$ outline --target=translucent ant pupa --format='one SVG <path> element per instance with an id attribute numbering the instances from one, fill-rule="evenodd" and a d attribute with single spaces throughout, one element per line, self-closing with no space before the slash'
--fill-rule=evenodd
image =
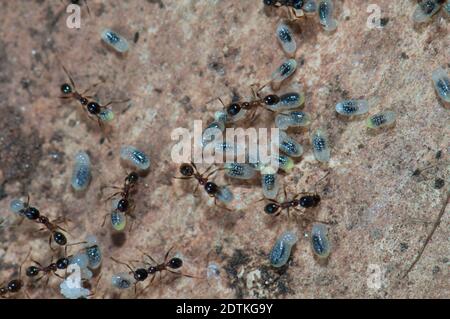
<path id="1" fill-rule="evenodd" d="M 277 173 L 275 169 L 270 166 L 264 166 L 261 170 L 261 181 L 263 193 L 264 197 L 270 199 L 275 199 L 277 196 L 279 189 L 279 182 Z"/>
<path id="2" fill-rule="evenodd" d="M 276 143 L 276 144 L 282 152 L 291 157 L 300 157 L 303 153 L 303 147 L 296 141 L 285 132 L 280 130 L 279 135 L 279 141 L 274 142 Z"/>
<path id="3" fill-rule="evenodd" d="M 331 150 L 329 141 L 327 136 L 324 131 L 320 130 L 322 129 L 317 129 L 317 130 L 312 133 L 314 134 L 311 134 L 311 143 L 313 151 L 313 153 L 317 161 L 325 163 L 328 162 L 330 159 Z"/>
<path id="4" fill-rule="evenodd" d="M 450 79 L 446 72 L 445 72 L 443 68 L 439 67 L 433 71 L 432 74 L 432 78 L 434 85 L 436 91 L 439 97 L 445 102 L 450 103 Z"/>
<path id="5" fill-rule="evenodd" d="M 360 100 L 350 99 L 352 100 L 347 100 L 337 103 L 335 108 L 337 113 L 338 113 L 345 116 L 353 116 L 360 115 L 364 114 L 368 112 L 369 108 L 368 102 L 365 100 Z"/>
<path id="6" fill-rule="evenodd" d="M 330 243 L 328 237 L 328 231 L 326 225 L 321 223 L 315 223 L 312 225 L 311 236 L 311 246 L 314 253 L 320 258 L 327 258 L 331 252 L 331 248 Z"/>
<path id="7" fill-rule="evenodd" d="M 275 243 L 270 252 L 269 257 L 270 264 L 274 267 L 278 268 L 284 266 L 287 262 L 291 254 L 292 248 L 298 240 L 298 237 L 295 232 L 291 231 L 286 231 L 277 239 Z"/>
<path id="8" fill-rule="evenodd" d="M 396 113 L 392 111 L 383 111 L 371 116 L 367 119 L 367 125 L 368 127 L 373 129 L 382 128 L 391 125 L 395 122 L 396 117 Z"/>
<path id="9" fill-rule="evenodd" d="M 284 52 L 290 57 L 294 57 L 297 49 L 297 45 L 291 29 L 283 22 L 282 22 L 277 26 L 276 33 L 277 38 Z"/>
<path id="10" fill-rule="evenodd" d="M 128 51 L 129 49 L 129 45 L 126 39 L 122 36 L 116 32 L 110 29 L 104 29 L 101 33 L 101 37 L 104 42 L 109 46 L 115 50 L 120 53 L 124 53 Z"/>
<path id="11" fill-rule="evenodd" d="M 71 182 L 72 188 L 76 191 L 80 192 L 86 190 L 90 182 L 91 178 L 91 164 L 89 156 L 86 152 L 80 151 L 75 156 L 75 164 L 73 170 Z"/>
<path id="12" fill-rule="evenodd" d="M 441 6 L 440 1 L 438 0 L 420 0 L 415 9 L 412 16 L 413 21 L 417 23 L 421 23 L 426 22 L 430 20 L 432 16 L 438 12 Z"/>
<path id="13" fill-rule="evenodd" d="M 271 79 L 271 83 L 272 87 L 274 90 L 278 90 L 281 85 L 281 83 L 291 76 L 296 70 L 297 66 L 297 61 L 294 59 L 290 59 L 285 61 L 273 72 Z"/>
<path id="14" fill-rule="evenodd" d="M 226 175 L 232 178 L 241 179 L 245 180 L 252 179 L 256 174 L 255 168 L 250 165 L 251 164 L 243 163 L 237 163 L 233 162 L 235 163 L 225 163 L 224 166 L 224 170 Z"/>
<path id="15" fill-rule="evenodd" d="M 319 20 L 321 24 L 326 31 L 334 31 L 337 27 L 337 22 L 333 17 L 334 8 L 332 0 L 320 0 L 318 6 L 318 10 Z"/>
<path id="16" fill-rule="evenodd" d="M 290 127 L 305 127 L 309 125 L 311 121 L 311 117 L 308 113 L 300 111 L 290 111 L 292 112 L 278 114 L 275 119 L 275 125 L 281 130 L 286 130 Z"/>

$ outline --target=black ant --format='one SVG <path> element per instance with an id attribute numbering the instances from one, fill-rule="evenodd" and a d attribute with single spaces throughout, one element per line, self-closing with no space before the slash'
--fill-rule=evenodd
<path id="1" fill-rule="evenodd" d="M 256 119 L 255 115 L 257 110 L 257 107 L 265 105 L 266 106 L 271 106 L 275 105 L 280 102 L 280 96 L 273 94 L 269 94 L 262 98 L 260 97 L 259 92 L 266 86 L 263 86 L 255 92 L 252 86 L 252 89 L 254 100 L 250 101 L 240 102 L 233 102 L 227 105 L 226 106 L 223 102 L 219 97 L 219 100 L 224 107 L 226 112 L 229 117 L 234 117 L 238 115 L 242 110 L 251 111 L 249 118 L 251 123 Z M 270 109 L 264 108 L 272 112 L 274 111 Z"/>
<path id="2" fill-rule="evenodd" d="M 49 247 L 53 250 L 51 244 L 52 238 L 59 245 L 63 246 L 67 244 L 67 240 L 66 237 L 60 230 L 67 232 L 67 231 L 56 224 L 63 221 L 58 219 L 52 222 L 45 216 L 41 214 L 38 209 L 29 205 L 30 198 L 29 195 L 26 203 L 24 203 L 24 207 L 19 211 L 20 215 L 24 216 L 28 219 L 36 222 L 36 223 L 44 225 L 46 227 L 38 231 L 41 231 L 45 229 L 49 230 L 51 234 L 49 238 Z"/>
<path id="3" fill-rule="evenodd" d="M 305 209 L 314 208 L 318 206 L 321 201 L 320 195 L 316 193 L 311 193 L 303 192 L 299 193 L 291 200 L 287 200 L 287 195 L 286 188 L 284 188 L 285 201 L 281 202 L 271 199 L 266 199 L 271 202 L 264 207 L 264 212 L 270 215 L 278 216 L 282 211 L 286 209 L 289 217 L 289 213 L 290 207 L 298 211 L 302 211 L 300 207 Z M 316 184 L 328 176 L 329 172 L 319 180 Z"/>
<path id="4" fill-rule="evenodd" d="M 120 197 L 115 208 L 119 212 L 128 215 L 133 218 L 136 218 L 132 213 L 135 207 L 135 206 L 131 198 L 131 193 L 135 188 L 137 184 L 139 179 L 139 175 L 135 172 L 131 172 L 126 176 L 123 187 L 112 186 L 108 186 L 108 188 L 118 189 L 119 191 L 115 193 L 108 197 L 105 201 L 107 201 L 119 195 Z M 113 227 L 119 230 L 124 229 L 120 227 L 125 227 L 125 225 L 118 215 L 114 215 L 112 219 L 117 220 L 117 224 L 113 222 Z M 103 227 L 106 221 L 106 217 L 114 213 L 106 214 L 102 225 Z"/>
<path id="5" fill-rule="evenodd" d="M 101 105 L 95 101 L 91 100 L 94 97 L 84 95 L 91 89 L 89 89 L 82 93 L 79 93 L 76 88 L 75 84 L 71 76 L 65 67 L 62 65 L 64 71 L 69 78 L 70 84 L 66 83 L 61 85 L 61 91 L 64 95 L 59 98 L 66 99 L 74 99 L 78 101 L 82 106 L 86 107 L 85 109 L 88 113 L 96 118 L 99 126 L 102 130 L 104 129 L 103 124 L 104 121 L 108 121 L 112 119 L 113 115 L 112 111 L 106 108 L 110 105 L 117 103 L 123 103 L 129 101 L 129 99 L 125 100 L 117 101 L 111 101 L 105 105 Z M 94 87 L 98 84 L 96 84 L 92 87 Z"/>
<path id="6" fill-rule="evenodd" d="M 19 278 L 17 279 L 10 280 L 5 286 L 4 283 L 0 284 L 0 298 L 6 298 L 6 297 L 19 292 L 24 286 L 24 283 L 21 278 L 22 268 L 23 264 L 25 263 L 29 256 L 31 252 L 31 250 L 30 250 L 23 262 L 21 264 L 19 268 Z"/>
<path id="7" fill-rule="evenodd" d="M 200 174 L 195 164 L 192 162 L 190 163 L 185 163 L 180 166 L 179 171 L 183 176 L 179 177 L 173 177 L 176 179 L 190 179 L 194 178 L 199 182 L 193 192 L 195 194 L 198 189 L 199 185 L 203 186 L 206 192 L 210 197 L 214 197 L 214 202 L 216 206 L 220 206 L 217 204 L 217 200 L 221 200 L 221 196 L 222 188 L 217 185 L 216 183 L 209 181 L 209 177 L 221 169 L 217 169 L 210 171 L 213 166 L 211 166 L 204 172 Z M 221 207 L 227 210 L 230 210 L 225 207 Z"/>
<path id="8" fill-rule="evenodd" d="M 174 274 L 183 276 L 191 278 L 197 278 L 194 276 L 175 271 L 173 271 L 180 268 L 183 266 L 183 262 L 181 258 L 177 257 L 173 257 L 169 260 L 168 257 L 173 248 L 172 246 L 167 252 L 162 263 L 158 263 L 149 255 L 143 252 L 144 256 L 148 257 L 154 264 L 153 265 L 149 263 L 144 261 L 144 263 L 150 267 L 148 268 L 139 268 L 134 270 L 130 265 L 123 262 L 117 260 L 111 257 L 112 260 L 127 267 L 133 275 L 136 282 L 135 285 L 135 294 L 136 292 L 136 287 L 138 282 L 142 282 L 146 280 L 150 276 L 152 276 L 149 285 L 153 282 L 157 272 L 159 272 L 161 278 L 161 274 L 164 270 Z"/>

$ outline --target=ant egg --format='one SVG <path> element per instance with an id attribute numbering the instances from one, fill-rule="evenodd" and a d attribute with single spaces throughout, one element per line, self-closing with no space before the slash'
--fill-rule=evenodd
<path id="1" fill-rule="evenodd" d="M 102 109 L 98 115 L 101 121 L 106 122 L 111 122 L 114 118 L 114 112 L 110 109 Z"/>
<path id="2" fill-rule="evenodd" d="M 316 159 L 320 162 L 328 162 L 330 159 L 330 150 L 328 138 L 324 132 L 320 129 L 317 129 L 311 136 L 311 143 L 313 150 L 314 155 Z"/>
<path id="3" fill-rule="evenodd" d="M 356 100 L 350 99 L 352 100 L 347 100 L 337 103 L 335 108 L 337 113 L 342 114 L 340 115 L 350 116 L 359 115 L 367 113 L 369 109 L 368 102 L 365 100 Z"/>
<path id="4" fill-rule="evenodd" d="M 309 14 L 310 13 L 315 13 L 317 10 L 317 4 L 315 0 L 307 0 L 304 4 L 302 9 L 305 13 Z"/>
<path id="5" fill-rule="evenodd" d="M 231 203 L 229 202 L 233 201 L 234 197 L 232 193 L 229 189 L 228 187 L 224 186 L 220 187 L 215 197 L 220 201 L 226 204 Z"/>
<path id="6" fill-rule="evenodd" d="M 293 33 L 291 29 L 285 24 L 284 23 L 280 23 L 277 28 L 276 32 L 277 38 L 282 47 L 286 54 L 291 55 L 289 56 L 294 56 L 297 49 L 296 41 L 293 37 Z"/>
<path id="7" fill-rule="evenodd" d="M 278 193 L 279 188 L 279 184 L 276 172 L 276 170 L 269 166 L 266 166 L 261 169 L 261 176 L 262 188 L 264 197 L 271 199 L 275 199 Z"/>
<path id="8" fill-rule="evenodd" d="M 283 131 L 280 131 L 279 136 L 279 140 L 277 144 L 280 150 L 289 156 L 294 157 L 298 157 L 302 155 L 303 153 L 303 147 L 296 141 Z"/>
<path id="9" fill-rule="evenodd" d="M 72 175 L 71 185 L 75 191 L 85 191 L 88 186 L 90 182 L 91 178 L 91 164 L 89 156 L 86 152 L 80 151 L 75 156 L 75 164 Z"/>
<path id="10" fill-rule="evenodd" d="M 434 85 L 435 89 L 439 96 L 442 100 L 448 103 L 450 103 L 450 80 L 446 72 L 440 67 L 435 70 L 434 70 L 432 74 L 432 78 Z"/>
<path id="11" fill-rule="evenodd" d="M 278 268 L 284 266 L 287 262 L 290 256 L 292 247 L 298 240 L 298 236 L 294 232 L 290 231 L 286 231 L 277 239 L 269 255 L 269 259 L 272 266 Z"/>
<path id="12" fill-rule="evenodd" d="M 274 157 L 274 159 L 279 166 L 279 168 L 288 173 L 291 171 L 294 166 L 294 162 L 293 161 L 289 156 L 281 154 L 277 155 L 279 156 Z"/>
<path id="13" fill-rule="evenodd" d="M 120 35 L 110 29 L 104 29 L 101 34 L 101 37 L 103 41 L 117 51 L 121 53 L 125 53 L 129 48 L 128 42 Z"/>
<path id="14" fill-rule="evenodd" d="M 97 238 L 93 235 L 89 235 L 86 239 L 87 244 L 86 245 L 86 254 L 88 258 L 89 262 L 89 268 L 94 269 L 96 269 L 101 265 L 102 261 L 102 254 L 97 242 Z"/>
<path id="15" fill-rule="evenodd" d="M 245 180 L 253 178 L 255 175 L 255 170 L 251 165 L 244 163 L 225 163 L 224 165 L 225 173 L 227 176 L 238 179 L 243 179 Z"/>
<path id="16" fill-rule="evenodd" d="M 295 59 L 289 59 L 282 63 L 282 65 L 276 69 L 276 70 L 272 75 L 272 83 L 275 88 L 279 87 L 281 83 L 294 73 L 297 67 L 297 63 Z"/>
<path id="17" fill-rule="evenodd" d="M 140 170 L 147 170 L 150 166 L 150 160 L 148 156 L 143 152 L 132 146 L 125 146 L 121 148 L 120 155 L 122 160 L 134 167 Z"/>
<path id="18" fill-rule="evenodd" d="M 394 122 L 396 118 L 396 114 L 392 111 L 383 111 L 381 112 L 371 116 L 367 119 L 367 126 L 370 128 L 379 128 L 384 127 L 390 125 Z"/>
<path id="19" fill-rule="evenodd" d="M 439 4 L 437 0 L 420 0 L 416 7 L 412 17 L 413 21 L 417 23 L 422 23 L 427 21 L 439 10 L 441 5 Z"/>
<path id="20" fill-rule="evenodd" d="M 310 123 L 310 119 L 311 119 L 309 114 L 301 111 L 291 111 L 291 112 L 284 114 L 286 113 L 281 113 L 276 116 L 275 121 L 276 127 L 277 127 L 281 130 L 285 130 L 289 128 L 290 127 L 301 127 L 308 126 Z"/>
<path id="21" fill-rule="evenodd" d="M 319 20 L 322 25 L 326 31 L 332 31 L 336 29 L 337 27 L 337 22 L 332 16 L 334 8 L 331 0 L 321 0 L 319 3 L 318 8 Z"/>
<path id="22" fill-rule="evenodd" d="M 122 273 L 114 274 L 112 277 L 111 284 L 112 282 L 113 287 L 115 287 L 119 289 L 127 289 L 131 287 L 135 282 L 134 278 L 128 273 L 124 272 L 120 272 Z"/>
<path id="23" fill-rule="evenodd" d="M 21 200 L 17 199 L 13 199 L 10 204 L 10 209 L 13 213 L 18 214 L 20 213 L 23 208 L 25 208 L 25 204 Z"/>
<path id="24" fill-rule="evenodd" d="M 329 256 L 330 252 L 330 244 L 327 236 L 328 232 L 327 228 L 324 224 L 318 223 L 314 223 L 312 227 L 311 236 L 311 244 L 313 251 L 318 257 L 322 258 L 326 258 Z"/>
<path id="25" fill-rule="evenodd" d="M 300 107 L 304 102 L 305 101 L 305 97 L 303 93 L 302 93 L 290 92 L 292 93 L 287 93 L 282 95 L 278 98 L 281 100 L 277 103 L 273 105 L 265 105 L 265 107 L 273 111 L 281 111 L 293 109 Z"/>

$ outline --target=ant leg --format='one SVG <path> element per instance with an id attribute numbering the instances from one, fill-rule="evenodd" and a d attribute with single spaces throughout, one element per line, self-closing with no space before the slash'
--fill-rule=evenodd
<path id="1" fill-rule="evenodd" d="M 140 249 L 138 247 L 138 249 L 142 254 L 150 259 L 154 264 L 158 264 L 154 258 Z"/>
<path id="2" fill-rule="evenodd" d="M 22 268 L 26 261 L 29 257 L 31 253 L 31 248 L 30 248 L 28 253 L 27 254 L 25 258 L 22 262 L 19 267 L 19 277 L 21 277 Z M 2 286 L 1 284 L 0 286 Z"/>
<path id="3" fill-rule="evenodd" d="M 193 167 L 198 174 L 198 170 L 196 165 L 192 160 L 190 163 Z"/>
<path id="4" fill-rule="evenodd" d="M 108 106 L 112 104 L 115 104 L 128 102 L 132 99 L 127 99 L 125 100 L 117 100 L 111 101 L 105 105 L 101 106 L 102 108 L 106 108 Z"/>
<path id="5" fill-rule="evenodd" d="M 193 178 L 191 177 L 193 176 L 185 177 L 186 176 L 181 177 L 173 176 L 174 179 L 180 179 L 185 180 Z"/>
<path id="6" fill-rule="evenodd" d="M 69 80 L 72 85 L 74 89 L 74 91 L 76 91 L 76 87 L 74 82 L 71 76 L 63 64 L 62 67 L 67 76 L 68 76 Z"/>
<path id="7" fill-rule="evenodd" d="M 57 250 L 53 248 L 51 244 L 52 242 L 52 235 L 53 235 L 52 233 L 49 237 L 48 243 L 51 250 L 53 251 Z"/>
<path id="8" fill-rule="evenodd" d="M 226 210 L 230 212 L 232 212 L 232 210 L 224 206 L 218 204 L 217 202 L 217 198 L 215 196 L 214 198 L 214 205 L 218 207 Z"/>
<path id="9" fill-rule="evenodd" d="M 170 253 L 173 248 L 173 245 L 167 252 L 165 255 L 164 260 L 164 262 L 165 264 Z"/>
<path id="10" fill-rule="evenodd" d="M 113 194 L 106 199 L 105 198 L 105 202 L 109 201 L 111 199 L 120 194 L 122 194 L 122 192 L 117 192 Z"/>
<path id="11" fill-rule="evenodd" d="M 176 272 L 169 269 L 167 269 L 167 271 L 173 274 L 174 274 L 187 277 L 192 278 L 200 278 L 192 275 L 179 272 Z"/>
<path id="12" fill-rule="evenodd" d="M 113 261 L 122 265 L 125 265 L 130 271 L 134 276 L 135 273 L 134 271 L 129 264 L 122 262 L 112 257 L 110 257 Z"/>

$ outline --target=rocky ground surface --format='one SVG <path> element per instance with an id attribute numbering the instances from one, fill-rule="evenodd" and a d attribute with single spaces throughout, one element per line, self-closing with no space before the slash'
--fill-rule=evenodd
<path id="1" fill-rule="evenodd" d="M 242 182 L 224 178 L 220 171 L 215 178 L 219 183 L 228 183 L 236 196 L 230 212 L 214 206 L 213 201 L 202 193 L 196 197 L 191 194 L 195 183 L 172 180 L 178 166 L 171 158 L 171 132 L 178 127 L 192 129 L 194 120 L 211 121 L 216 104 L 207 102 L 217 97 L 246 96 L 252 83 L 264 83 L 285 57 L 275 38 L 274 29 L 287 12 L 281 9 L 266 10 L 260 1 L 192 1 L 184 0 L 110 1 L 88 0 L 90 16 L 84 3 L 81 9 L 81 29 L 68 29 L 64 1 L 4 1 L 0 15 L 0 202 L 3 226 L 0 230 L 0 283 L 17 275 L 18 266 L 32 247 L 32 259 L 48 264 L 54 254 L 48 247 L 46 233 L 36 233 L 38 226 L 28 221 L 12 227 L 17 222 L 9 211 L 9 203 L 13 198 L 31 196 L 32 204 L 51 217 L 64 216 L 69 218 L 69 242 L 83 240 L 86 234 L 95 234 L 101 243 L 104 257 L 96 298 L 134 298 L 134 290 L 122 292 L 110 287 L 111 274 L 127 269 L 113 262 L 110 257 L 125 261 L 141 259 L 143 250 L 160 260 L 171 246 L 184 260 L 183 272 L 205 278 L 208 263 L 218 266 L 218 274 L 205 280 L 166 275 L 144 291 L 141 296 L 152 298 L 267 298 L 449 298 L 449 208 L 444 212 L 440 224 L 418 263 L 406 277 L 402 277 L 422 246 L 446 200 L 449 180 L 449 107 L 440 102 L 432 86 L 431 73 L 438 66 L 450 71 L 449 18 L 441 11 L 428 23 L 417 26 L 410 20 L 416 1 L 375 0 L 381 10 L 382 28 L 368 28 L 367 1 L 354 0 L 336 1 L 337 31 L 325 33 L 314 16 L 292 24 L 298 46 L 297 59 L 299 68 L 291 80 L 302 84 L 306 93 L 305 110 L 314 115 L 313 128 L 322 127 L 327 131 L 332 145 L 332 158 L 328 165 L 319 165 L 312 155 L 307 131 L 291 131 L 292 135 L 305 147 L 305 153 L 290 174 L 282 174 L 281 178 L 291 196 L 301 191 L 314 191 L 314 183 L 329 170 L 329 178 L 316 189 L 322 197 L 321 205 L 307 214 L 328 222 L 333 251 L 325 264 L 317 261 L 304 234 L 310 229 L 283 214 L 274 219 L 264 214 L 259 181 Z M 101 186 L 121 183 L 127 172 L 118 159 L 120 146 L 136 145 L 151 156 L 151 169 L 143 179 L 135 196 L 138 221 L 132 231 L 114 233 L 108 225 L 100 227 L 109 207 L 102 201 Z M 131 99 L 128 103 L 113 105 L 117 118 L 109 129 L 110 141 L 105 140 L 95 121 L 90 120 L 77 102 L 60 100 L 60 85 L 67 80 L 60 63 L 69 69 L 80 91 L 100 82 L 95 92 L 100 101 Z M 387 108 L 397 112 L 398 118 L 394 127 L 374 133 L 366 128 L 365 117 L 349 120 L 336 115 L 334 104 L 348 97 L 365 98 L 370 102 L 370 115 Z M 276 238 L 286 229 L 295 229 L 301 238 L 294 248 L 288 265 L 278 270 L 270 267 L 267 256 Z M 74 154 L 80 150 L 88 151 L 93 163 L 93 180 L 87 192 L 81 196 L 74 193 L 70 185 Z M 100 31 L 106 27 L 116 30 L 130 41 L 130 51 L 124 55 L 115 54 L 100 40 Z M 27 288 L 29 296 L 59 298 L 58 278 L 53 276 L 47 287 L 44 280 Z M 259 127 L 273 127 L 273 114 L 262 111 L 255 124 Z M 439 166 L 413 177 L 414 170 L 435 164 Z"/>

